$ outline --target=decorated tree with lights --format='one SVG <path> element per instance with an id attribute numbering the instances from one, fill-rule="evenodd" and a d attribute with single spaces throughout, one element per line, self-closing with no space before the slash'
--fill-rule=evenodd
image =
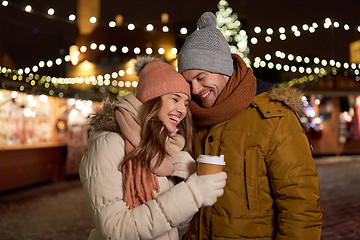
<path id="1" fill-rule="evenodd" d="M 247 57 L 250 51 L 247 43 L 248 41 L 248 37 L 243 25 L 238 19 L 237 13 L 233 12 L 233 9 L 231 8 L 226 0 L 219 0 L 218 7 L 219 11 L 216 12 L 217 22 L 217 26 L 223 33 L 226 39 L 229 43 L 231 52 L 235 53 L 240 55 L 249 66 L 250 64 L 250 59 Z"/>

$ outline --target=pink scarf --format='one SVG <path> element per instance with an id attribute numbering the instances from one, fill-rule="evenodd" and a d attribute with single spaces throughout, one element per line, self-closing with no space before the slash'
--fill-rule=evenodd
<path id="1" fill-rule="evenodd" d="M 185 144 L 184 138 L 178 134 L 174 134 L 176 135 L 168 138 L 166 144 L 170 156 L 165 158 L 159 167 L 155 168 L 157 160 L 156 158 L 152 160 L 150 164 L 151 172 L 149 173 L 141 167 L 140 162 L 136 159 L 131 159 L 127 164 L 122 166 L 120 169 L 123 175 L 124 200 L 129 208 L 131 209 L 151 200 L 155 199 L 154 191 L 159 192 L 160 189 L 157 176 L 169 176 L 173 169 L 172 155 L 175 153 L 182 150 Z M 140 121 L 138 117 L 138 114 L 143 104 L 132 94 L 128 94 L 120 100 L 118 107 L 115 111 L 115 118 L 125 139 L 125 151 L 128 155 L 135 147 L 139 145 L 141 137 L 140 134 L 141 130 Z"/>

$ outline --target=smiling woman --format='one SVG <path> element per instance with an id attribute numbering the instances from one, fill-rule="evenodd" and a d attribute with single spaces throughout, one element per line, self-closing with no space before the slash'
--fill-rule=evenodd
<path id="1" fill-rule="evenodd" d="M 163 123 L 165 127 L 170 133 L 174 133 L 177 129 L 177 125 L 184 119 L 187 114 L 188 106 L 190 100 L 188 96 L 186 94 L 180 93 L 173 93 L 161 96 L 162 105 L 158 115 L 159 118 Z"/>
<path id="2" fill-rule="evenodd" d="M 190 86 L 182 76 L 170 65 L 158 59 L 148 57 L 136 59 L 135 70 L 140 78 L 135 95 L 130 93 L 115 103 L 105 102 L 101 110 L 91 118 L 90 125 L 91 131 L 88 150 L 81 162 L 80 170 L 80 177 L 85 193 L 85 197 L 93 217 L 96 227 L 90 234 L 90 239 L 181 239 L 187 227 L 190 220 L 200 207 L 214 204 L 218 197 L 222 195 L 226 180 L 226 176 L 224 172 L 216 174 L 199 176 L 195 173 L 196 165 L 190 154 L 192 138 L 192 126 L 191 115 L 188 109 L 190 98 Z"/>

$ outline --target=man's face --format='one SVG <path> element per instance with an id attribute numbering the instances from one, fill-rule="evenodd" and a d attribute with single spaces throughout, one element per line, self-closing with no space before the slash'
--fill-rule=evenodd
<path id="1" fill-rule="evenodd" d="M 215 103 L 217 98 L 227 83 L 229 78 L 230 77 L 225 75 L 216 73 L 212 73 L 202 70 L 192 69 L 188 69 L 190 70 L 185 70 L 182 74 L 183 76 L 189 83 L 191 85 L 192 93 L 202 107 L 208 108 L 213 106 Z"/>

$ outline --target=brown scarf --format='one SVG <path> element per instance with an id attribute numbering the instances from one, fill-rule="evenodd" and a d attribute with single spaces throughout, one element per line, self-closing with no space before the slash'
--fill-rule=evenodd
<path id="1" fill-rule="evenodd" d="M 156 167 L 155 166 L 158 160 L 156 156 L 150 163 L 151 172 L 150 173 L 141 167 L 140 161 L 136 159 L 132 159 L 118 170 L 122 171 L 123 179 L 124 200 L 129 208 L 131 209 L 155 198 L 154 191 L 159 192 L 160 189 L 157 176 L 169 176 L 173 169 L 173 162 L 172 158 L 173 154 L 184 149 L 185 141 L 184 137 L 178 134 L 173 134 L 171 137 L 167 138 L 166 143 L 167 150 L 170 155 L 164 159 L 160 166 Z M 135 147 L 139 145 L 141 136 L 140 135 L 141 129 L 140 122 L 138 118 L 138 112 L 143 104 L 133 95 L 128 93 L 119 103 L 118 107 L 115 111 L 115 117 L 121 131 L 125 138 L 125 152 L 127 156 Z"/>
<path id="2" fill-rule="evenodd" d="M 254 98 L 256 91 L 256 79 L 251 68 L 247 67 L 246 63 L 237 54 L 232 54 L 234 65 L 234 72 L 227 84 L 221 92 L 213 106 L 209 108 L 203 108 L 191 99 L 190 106 L 195 124 L 199 127 L 208 127 L 228 120 L 234 117 L 248 107 Z"/>

